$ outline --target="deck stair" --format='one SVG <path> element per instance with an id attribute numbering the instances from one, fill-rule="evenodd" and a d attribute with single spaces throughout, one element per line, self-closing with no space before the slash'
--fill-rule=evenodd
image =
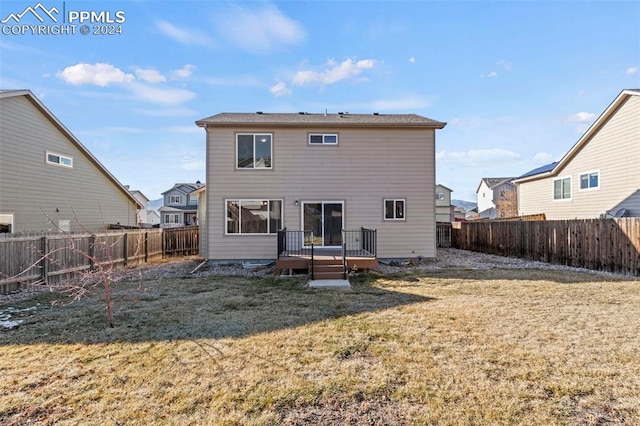
<path id="1" fill-rule="evenodd" d="M 318 280 L 336 280 L 345 279 L 346 272 L 344 267 L 342 258 L 339 256 L 330 256 L 326 257 L 313 259 L 313 265 L 309 261 L 309 271 L 313 271 L 313 279 Z"/>

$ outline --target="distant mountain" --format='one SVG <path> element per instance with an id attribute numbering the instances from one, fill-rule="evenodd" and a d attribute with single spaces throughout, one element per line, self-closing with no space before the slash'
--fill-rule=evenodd
<path id="1" fill-rule="evenodd" d="M 148 201 L 147 208 L 149 210 L 158 210 L 163 204 L 163 198 L 158 198 L 160 199 L 152 200 Z"/>
<path id="2" fill-rule="evenodd" d="M 461 200 L 451 199 L 451 204 L 457 207 L 460 207 L 467 211 L 471 210 L 477 207 L 477 203 L 475 202 Z"/>

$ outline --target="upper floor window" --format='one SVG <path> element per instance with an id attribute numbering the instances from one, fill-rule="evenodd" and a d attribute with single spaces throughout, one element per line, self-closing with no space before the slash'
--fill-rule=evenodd
<path id="1" fill-rule="evenodd" d="M 46 163 L 65 167 L 72 168 L 73 166 L 73 157 L 66 156 L 51 152 L 47 151 L 46 154 Z"/>
<path id="2" fill-rule="evenodd" d="M 599 172 L 595 172 L 585 173 L 580 175 L 580 190 L 587 189 L 593 189 L 599 187 Z"/>
<path id="3" fill-rule="evenodd" d="M 405 199 L 385 199 L 384 202 L 384 220 L 405 220 Z"/>
<path id="4" fill-rule="evenodd" d="M 436 195 L 436 199 L 439 200 L 445 200 L 445 193 L 443 192 L 437 192 Z"/>
<path id="5" fill-rule="evenodd" d="M 263 169 L 272 169 L 272 134 L 237 134 L 236 147 L 236 168 Z"/>
<path id="6" fill-rule="evenodd" d="M 554 187 L 554 200 L 558 200 L 569 199 L 571 198 L 571 178 L 569 177 L 557 179 L 553 181 Z"/>
<path id="7" fill-rule="evenodd" d="M 324 144 L 329 145 L 338 145 L 338 134 L 309 134 L 309 144 L 318 145 Z"/>
<path id="8" fill-rule="evenodd" d="M 178 205 L 181 204 L 181 196 L 179 195 L 170 195 L 169 198 L 169 204 L 175 205 L 178 204 Z"/>

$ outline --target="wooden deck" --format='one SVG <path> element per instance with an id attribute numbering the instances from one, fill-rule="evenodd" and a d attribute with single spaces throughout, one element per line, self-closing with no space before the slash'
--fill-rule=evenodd
<path id="1" fill-rule="evenodd" d="M 282 253 L 276 263 L 276 270 L 280 271 L 285 270 L 308 270 L 311 259 L 311 249 L 304 249 L 292 254 L 285 252 Z M 377 258 L 366 252 L 361 250 L 347 250 L 346 257 L 347 267 L 362 270 L 374 269 L 378 267 L 378 262 Z M 314 249 L 314 262 L 322 264 L 337 262 L 342 263 L 342 254 L 340 249 L 321 249 Z"/>

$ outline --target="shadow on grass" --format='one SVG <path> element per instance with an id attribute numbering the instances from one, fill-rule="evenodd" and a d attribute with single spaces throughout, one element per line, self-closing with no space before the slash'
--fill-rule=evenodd
<path id="1" fill-rule="evenodd" d="M 49 344 L 162 341 L 207 338 L 239 338 L 307 325 L 318 322 L 426 302 L 434 299 L 429 297 L 372 286 L 370 276 L 354 277 L 352 291 L 309 289 L 304 278 L 285 279 L 272 277 L 254 278 L 220 277 L 171 279 L 133 283 L 120 283 L 113 291 L 116 328 L 109 329 L 103 299 L 97 295 L 73 301 L 60 294 L 46 293 L 13 306 L 23 309 L 36 306 L 20 319 L 24 322 L 17 328 L 0 332 L 0 345 L 45 343 Z M 51 305 L 53 301 L 63 302 L 63 305 Z"/>

